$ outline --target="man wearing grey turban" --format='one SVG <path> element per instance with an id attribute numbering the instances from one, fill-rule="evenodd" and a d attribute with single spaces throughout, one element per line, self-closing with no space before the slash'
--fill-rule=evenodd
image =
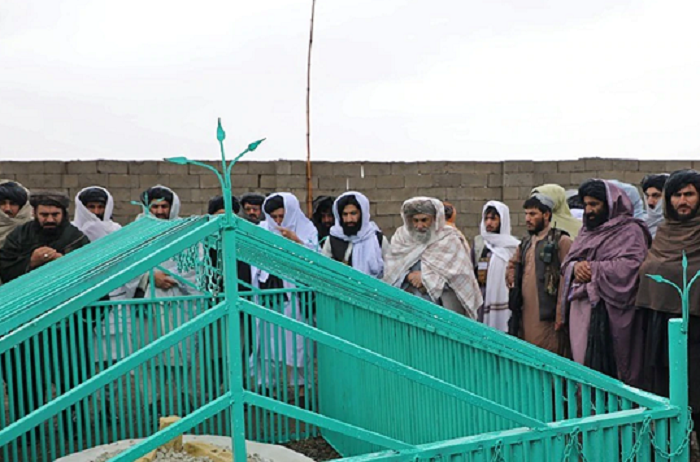
<path id="1" fill-rule="evenodd" d="M 397 230 L 391 241 L 390 251 L 385 260 L 384 281 L 453 311 L 476 320 L 476 311 L 483 301 L 473 268 L 468 247 L 457 229 L 445 224 L 444 204 L 437 199 L 424 197 L 415 197 L 404 202 L 401 210 L 404 225 Z"/>

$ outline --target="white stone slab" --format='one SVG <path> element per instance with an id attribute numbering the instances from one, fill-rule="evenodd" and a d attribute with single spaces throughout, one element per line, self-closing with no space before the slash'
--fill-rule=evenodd
<path id="1" fill-rule="evenodd" d="M 246 441 L 247 452 L 249 455 L 256 454 L 262 458 L 278 462 L 314 462 L 313 460 L 301 454 L 282 446 Z M 93 448 L 57 459 L 55 462 L 93 462 L 100 456 L 106 453 L 111 453 L 119 451 L 123 451 L 133 446 L 143 440 L 139 439 L 131 439 L 100 446 Z M 227 437 L 208 435 L 184 435 L 183 442 L 203 442 L 211 444 L 231 450 L 231 438 Z"/>

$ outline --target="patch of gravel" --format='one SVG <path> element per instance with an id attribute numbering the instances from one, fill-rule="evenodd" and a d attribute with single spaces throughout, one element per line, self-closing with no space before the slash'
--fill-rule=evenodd
<path id="1" fill-rule="evenodd" d="M 193 456 L 183 451 L 178 451 L 161 449 L 157 451 L 154 462 L 214 462 L 209 457 L 199 456 Z M 94 462 L 106 462 L 110 459 L 119 455 L 122 451 L 113 451 L 115 452 L 106 453 L 94 460 Z M 267 459 L 262 457 L 257 453 L 247 455 L 247 462 L 274 462 L 270 459 Z"/>
<path id="2" fill-rule="evenodd" d="M 341 458 L 342 456 L 323 438 L 319 436 L 319 437 L 296 441 L 289 442 L 281 445 L 302 454 L 318 462 Z"/>

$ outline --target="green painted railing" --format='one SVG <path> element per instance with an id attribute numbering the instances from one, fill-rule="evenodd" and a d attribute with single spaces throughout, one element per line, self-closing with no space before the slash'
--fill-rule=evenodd
<path id="1" fill-rule="evenodd" d="M 143 442 L 112 460 L 134 460 L 180 433 L 231 435 L 238 460 L 245 455 L 244 439 L 276 443 L 322 435 L 344 456 L 354 460 L 555 461 L 616 461 L 687 460 L 689 435 L 687 407 L 687 360 L 674 362 L 671 400 L 641 391 L 405 293 L 233 216 L 226 200 L 227 215 L 166 222 L 146 218 L 0 288 L 0 379 L 7 387 L 0 408 L 0 457 L 4 461 L 46 461 L 116 440 L 146 437 Z M 106 294 L 172 258 L 194 275 L 192 296 L 154 299 L 99 301 Z M 239 259 L 286 281 L 283 288 L 262 290 L 239 281 L 236 263 Z M 686 334 L 680 321 L 671 323 L 672 353 L 682 355 Z M 182 414 L 179 423 L 158 432 L 158 415 Z M 230 175 L 219 173 L 226 196 L 230 191 Z M 222 173 L 231 170 L 222 155 Z M 216 138 L 222 143 L 225 135 L 220 127 Z M 244 153 L 258 147 L 253 142 Z"/>

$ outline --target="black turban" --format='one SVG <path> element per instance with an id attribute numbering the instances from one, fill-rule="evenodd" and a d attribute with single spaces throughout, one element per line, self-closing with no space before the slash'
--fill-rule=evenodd
<path id="1" fill-rule="evenodd" d="M 210 199 L 208 206 L 208 214 L 212 215 L 218 211 L 225 208 L 224 204 L 224 200 L 223 196 L 219 195 Z M 240 210 L 240 204 L 238 200 L 235 196 L 232 196 L 232 209 L 234 214 L 238 214 Z"/>
<path id="2" fill-rule="evenodd" d="M 346 195 L 339 200 L 337 205 L 338 215 L 341 216 L 344 210 L 347 205 L 354 205 L 361 213 L 362 209 L 354 194 L 353 195 Z"/>
<path id="3" fill-rule="evenodd" d="M 30 204 L 35 208 L 40 205 L 49 206 L 54 206 L 62 208 L 66 212 L 69 206 L 70 202 L 69 198 L 65 194 L 57 192 L 38 192 L 31 195 Z"/>
<path id="4" fill-rule="evenodd" d="M 174 199 L 173 193 L 168 189 L 161 187 L 156 186 L 148 189 L 142 195 L 142 201 L 144 205 L 149 206 L 155 200 L 163 200 L 167 202 L 172 206 Z"/>
<path id="5" fill-rule="evenodd" d="M 592 197 L 606 204 L 607 204 L 607 189 L 605 184 L 602 180 L 594 179 L 590 179 L 581 184 L 579 191 L 579 199 L 583 202 L 585 197 Z"/>
<path id="6" fill-rule="evenodd" d="M 668 211 L 673 210 L 670 201 L 673 194 L 678 192 L 680 190 L 689 185 L 693 185 L 700 194 L 700 172 L 689 169 L 674 171 L 665 182 L 664 194 L 666 205 L 666 210 Z"/>
<path id="7" fill-rule="evenodd" d="M 80 193 L 79 198 L 83 205 L 86 205 L 91 202 L 96 202 L 101 203 L 106 205 L 108 199 L 108 195 L 103 189 L 99 188 L 89 188 Z"/>
<path id="8" fill-rule="evenodd" d="M 0 185 L 0 200 L 7 200 L 22 207 L 27 203 L 28 197 L 27 191 L 23 187 L 18 184 L 14 182 L 7 182 Z"/>
<path id="9" fill-rule="evenodd" d="M 246 193 L 241 196 L 240 203 L 243 207 L 247 204 L 262 206 L 265 200 L 265 196 L 261 194 L 257 193 Z"/>
<path id="10" fill-rule="evenodd" d="M 652 174 L 644 177 L 641 184 L 643 192 L 652 187 L 658 189 L 659 191 L 663 191 L 665 184 L 669 177 L 669 174 Z"/>
<path id="11" fill-rule="evenodd" d="M 324 212 L 330 212 L 332 208 L 335 198 L 330 196 L 319 196 L 313 201 L 312 208 L 314 217 L 318 216 L 319 221 L 320 219 L 320 214 Z"/>
<path id="12" fill-rule="evenodd" d="M 280 208 L 284 208 L 284 201 L 283 197 L 279 195 L 275 195 L 267 200 L 265 204 L 265 208 L 264 211 L 266 214 L 270 214 L 274 211 Z"/>

